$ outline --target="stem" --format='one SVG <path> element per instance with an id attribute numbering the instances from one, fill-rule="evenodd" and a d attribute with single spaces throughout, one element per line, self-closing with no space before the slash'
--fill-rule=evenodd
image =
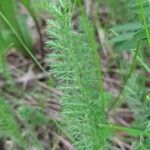
<path id="1" fill-rule="evenodd" d="M 35 57 L 30 50 L 26 45 L 24 42 L 17 33 L 16 31 L 7 19 L 4 14 L 0 11 L 0 16 L 6 23 L 12 31 L 17 38 L 18 40 L 22 45 L 31 57 L 34 61 L 39 67 L 44 73 L 45 71 L 45 70 L 41 65 L 37 59 Z"/>
<path id="2" fill-rule="evenodd" d="M 43 42 L 44 44 L 43 39 L 40 28 L 39 24 L 34 11 L 31 9 L 33 8 L 31 8 L 22 1 L 21 2 L 26 8 L 30 14 L 35 24 L 37 31 L 39 35 L 40 45 L 41 54 L 42 58 L 44 58 L 44 54 L 45 55 L 43 47 L 44 47 Z"/>
<path id="3" fill-rule="evenodd" d="M 137 62 L 137 60 L 138 54 L 140 50 L 140 46 L 139 42 L 137 42 L 138 44 L 136 49 L 135 54 L 133 58 L 133 60 L 129 70 L 129 72 L 128 72 L 123 85 L 120 91 L 118 96 L 117 97 L 115 101 L 111 106 L 108 111 L 112 111 L 113 110 L 118 106 L 120 105 L 122 101 L 121 98 L 122 94 L 123 94 L 128 81 L 130 78 L 132 73 L 135 69 Z"/>
<path id="4" fill-rule="evenodd" d="M 146 19 L 144 10 L 143 5 L 143 0 L 139 0 L 140 4 L 141 16 L 143 21 L 144 27 L 146 34 L 149 46 L 150 46 L 150 34 L 148 29 L 148 25 Z"/>
<path id="5" fill-rule="evenodd" d="M 113 124 L 99 124 L 100 127 L 112 129 L 124 131 L 128 133 L 128 134 L 132 136 L 137 136 L 135 137 L 140 136 L 145 136 L 150 137 L 150 132 L 140 130 L 132 128 L 122 126 Z"/>

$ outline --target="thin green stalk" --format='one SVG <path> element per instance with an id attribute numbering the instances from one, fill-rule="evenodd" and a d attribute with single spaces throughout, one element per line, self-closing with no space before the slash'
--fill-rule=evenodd
<path id="1" fill-rule="evenodd" d="M 150 132 L 140 130 L 128 127 L 120 126 L 121 125 L 109 124 L 99 124 L 100 127 L 113 129 L 118 130 L 124 131 L 128 133 L 128 134 L 132 136 L 137 136 L 135 137 L 140 136 L 145 136 L 150 137 Z"/>
<path id="2" fill-rule="evenodd" d="M 97 50 L 96 48 L 95 55 L 96 63 L 98 70 L 99 81 L 100 89 L 100 93 L 101 91 L 100 95 L 101 93 L 102 105 L 102 109 L 104 113 L 105 111 L 105 102 L 104 93 L 103 95 L 104 91 L 103 78 L 102 80 L 103 76 L 102 75 L 101 65 L 100 67 L 101 57 L 99 57 L 99 55 L 97 51 Z M 96 23 L 95 23 L 97 27 L 99 26 L 99 22 L 97 18 L 97 16 L 95 20 L 96 20 Z"/>
<path id="3" fill-rule="evenodd" d="M 0 16 L 5 22 L 9 27 L 17 38 L 19 42 L 20 42 L 27 52 L 38 66 L 44 73 L 45 71 L 45 70 L 41 65 L 37 59 L 35 57 L 30 50 L 26 45 L 24 42 L 17 33 L 16 31 L 8 20 L 2 12 L 0 10 Z"/>
<path id="4" fill-rule="evenodd" d="M 137 42 L 138 44 L 136 49 L 135 54 L 133 58 L 132 63 L 130 67 L 129 71 L 126 76 L 124 83 L 116 99 L 111 106 L 109 110 L 109 111 L 112 110 L 113 110 L 120 105 L 122 101 L 121 98 L 123 94 L 127 83 L 135 69 L 137 62 L 137 60 L 138 54 L 140 50 L 140 46 L 139 42 Z"/>
<path id="5" fill-rule="evenodd" d="M 23 2 L 25 1 L 19 1 L 23 4 L 21 5 L 24 5 L 30 14 L 35 24 L 39 37 L 40 43 L 40 47 L 42 58 L 44 58 L 44 51 L 43 46 L 44 48 L 43 42 L 43 38 L 41 33 L 39 24 L 35 13 L 32 7 L 31 8 L 29 3 L 29 5 L 25 3 Z"/>
<path id="6" fill-rule="evenodd" d="M 145 13 L 143 5 L 143 0 L 138 0 L 140 4 L 141 16 L 143 21 L 144 27 L 146 34 L 149 46 L 150 46 L 150 33 L 148 29 L 148 25 L 146 20 Z"/>

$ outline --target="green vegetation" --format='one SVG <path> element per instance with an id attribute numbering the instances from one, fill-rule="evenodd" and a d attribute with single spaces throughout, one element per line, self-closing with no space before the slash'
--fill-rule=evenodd
<path id="1" fill-rule="evenodd" d="M 22 147 L 27 148 L 27 143 L 25 142 L 27 142 L 24 138 L 18 125 L 16 121 L 15 120 L 15 116 L 14 118 L 12 110 L 9 105 L 10 104 L 7 104 L 1 97 L 0 99 L 0 114 L 1 118 L 0 123 L 0 136 L 3 137 L 8 137 L 12 138 L 15 142 L 22 146 Z"/>
<path id="2" fill-rule="evenodd" d="M 60 1 L 59 3 L 60 7 L 56 7 L 57 4 L 53 5 L 49 8 L 52 12 L 54 19 L 48 21 L 48 25 L 51 26 L 52 24 L 52 28 L 48 28 L 47 32 L 55 39 L 50 41 L 49 40 L 48 44 L 52 49 L 57 50 L 50 54 L 50 58 L 53 58 L 55 62 L 52 66 L 52 69 L 55 77 L 62 82 L 58 86 L 59 89 L 63 91 L 62 104 L 63 109 L 62 113 L 64 117 L 63 123 L 66 128 L 67 132 L 74 143 L 75 147 L 79 149 L 87 149 L 92 150 L 101 148 L 102 149 L 107 146 L 107 143 L 105 137 L 107 137 L 108 131 L 101 132 L 101 128 L 97 125 L 106 122 L 105 105 L 106 100 L 103 93 L 103 89 L 100 70 L 96 43 L 94 39 L 95 35 L 93 34 L 93 30 L 92 26 L 86 17 L 81 16 L 80 21 L 80 26 L 79 32 L 75 32 L 71 24 L 72 6 L 68 1 Z"/>
<path id="3" fill-rule="evenodd" d="M 9 140 L 15 145 L 17 150 L 26 150 L 30 149 L 41 150 L 63 150 L 67 149 L 88 150 L 150 150 L 150 97 L 149 93 L 150 89 L 150 82 L 149 78 L 150 74 L 149 60 L 150 52 L 150 21 L 149 17 L 150 11 L 150 4 L 149 0 L 103 0 L 99 1 L 85 0 L 84 1 L 78 0 L 74 1 L 66 0 L 40 0 L 36 1 L 26 0 L 19 1 L 15 0 L 7 0 L 0 2 L 0 25 L 1 29 L 0 36 L 0 96 L 0 136 L 0 149 L 7 149 L 4 144 Z M 33 36 L 38 36 L 40 47 L 40 52 L 33 48 Z M 37 34 L 33 33 L 32 29 L 27 23 L 29 18 L 31 19 Z M 48 57 L 43 55 L 48 53 Z M 23 15 L 24 9 L 26 15 Z M 42 45 L 45 40 L 45 46 Z"/>

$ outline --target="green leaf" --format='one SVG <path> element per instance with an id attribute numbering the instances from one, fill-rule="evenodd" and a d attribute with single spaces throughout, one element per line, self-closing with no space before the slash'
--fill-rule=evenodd
<path id="1" fill-rule="evenodd" d="M 2 98 L 0 96 L 0 137 L 8 137 L 10 138 L 19 145 L 24 148 L 27 148 L 27 142 L 25 138 L 26 137 L 23 137 L 21 130 L 13 114 L 13 112 L 11 108 L 7 102 L 6 104 L 6 101 Z"/>
<path id="2" fill-rule="evenodd" d="M 15 29 L 16 31 L 18 28 L 16 17 L 17 5 L 16 0 L 6 0 L 4 1 L 0 1 L 0 10 L 7 18 L 11 23 Z"/>
<path id="3" fill-rule="evenodd" d="M 32 50 L 32 46 L 33 44 L 31 38 L 29 30 L 28 32 L 28 27 L 26 23 L 26 20 L 24 20 L 24 16 L 20 14 L 21 15 L 17 15 L 18 12 L 19 14 L 19 10 L 18 1 L 16 0 L 7 0 L 3 1 L 0 1 L 0 12 L 4 15 L 8 22 L 10 22 L 10 23 L 12 27 L 24 42 L 28 47 L 31 52 Z M 0 18 L 2 29 L 3 30 L 9 30 L 10 32 L 10 36 L 13 38 L 10 38 L 9 36 L 6 38 L 13 40 L 10 42 L 15 44 L 14 45 L 15 47 L 26 55 L 28 55 L 26 51 L 22 45 L 18 40 L 14 34 L 10 29 L 8 25 L 1 16 Z"/>
<path id="4" fill-rule="evenodd" d="M 134 32 L 131 32 L 127 33 L 121 34 L 117 36 L 112 38 L 111 41 L 113 43 L 118 43 L 123 42 L 130 39 L 130 40 L 134 37 L 135 33 Z"/>
<path id="5" fill-rule="evenodd" d="M 20 28 L 20 32 L 22 39 L 24 42 L 32 52 L 32 45 L 33 47 L 32 39 L 30 35 L 31 30 L 30 32 L 28 25 L 27 27 L 27 20 L 26 16 L 18 15 L 17 14 L 17 18 L 18 24 Z"/>
<path id="6" fill-rule="evenodd" d="M 116 50 L 121 52 L 122 51 L 130 51 L 136 48 L 137 44 L 137 41 L 134 39 L 130 39 L 132 40 L 127 40 L 123 42 L 119 43 L 117 43 L 114 45 L 115 49 Z"/>
<path id="7" fill-rule="evenodd" d="M 135 22 L 131 23 L 126 23 L 121 25 L 117 25 L 110 29 L 111 30 L 114 32 L 120 33 L 125 32 L 131 32 L 136 31 L 142 28 L 143 27 L 142 24 L 141 24 L 138 22 Z"/>

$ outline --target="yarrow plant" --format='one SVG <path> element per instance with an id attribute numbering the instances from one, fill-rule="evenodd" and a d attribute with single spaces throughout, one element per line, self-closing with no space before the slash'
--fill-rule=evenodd
<path id="1" fill-rule="evenodd" d="M 63 120 L 61 126 L 63 130 L 66 135 L 74 145 L 76 149 L 83 150 L 83 149 L 96 150 L 106 150 L 112 148 L 109 140 L 114 130 L 122 130 L 128 133 L 129 135 L 138 137 L 142 135 L 145 136 L 149 136 L 149 133 L 136 129 L 119 126 L 108 123 L 106 111 L 105 110 L 107 102 L 107 97 L 103 89 L 103 85 L 102 76 L 99 63 L 99 55 L 97 52 L 97 45 L 95 41 L 94 28 L 82 10 L 79 20 L 79 25 L 78 30 L 74 30 L 72 23 L 73 7 L 70 1 L 66 0 L 59 0 L 54 3 L 51 3 L 49 9 L 53 17 L 47 21 L 48 25 L 47 32 L 50 38 L 50 39 L 47 43 L 50 47 L 52 51 L 49 56 L 53 61 L 51 65 L 51 70 L 54 76 L 58 82 L 57 88 L 63 92 L 62 101 L 62 112 Z M 133 69 L 136 65 L 136 60 L 138 57 L 139 48 L 137 48 L 136 52 L 127 77 L 130 78 Z M 123 90 L 121 93 L 123 94 Z"/>
<path id="2" fill-rule="evenodd" d="M 62 101 L 62 114 L 64 119 L 63 122 L 66 130 L 75 147 L 82 150 L 84 149 L 91 150 L 106 149 L 107 138 L 108 132 L 104 129 L 100 129 L 99 124 L 106 123 L 106 117 L 104 111 L 104 99 L 102 83 L 101 78 L 101 73 L 99 67 L 99 60 L 97 50 L 97 45 L 95 41 L 95 37 L 94 32 L 92 25 L 87 18 L 83 15 L 79 20 L 80 23 L 78 32 L 73 29 L 71 20 L 73 9 L 71 3 L 67 0 L 60 0 L 50 5 L 50 10 L 52 15 L 52 19 L 47 20 L 48 26 L 47 32 L 52 39 L 47 42 L 47 43 L 51 48 L 53 52 L 48 56 L 54 61 L 51 65 L 53 74 L 58 81 L 58 86 L 57 88 L 63 92 Z"/>
<path id="3" fill-rule="evenodd" d="M 38 10 L 46 10 L 46 18 L 48 15 L 50 19 L 47 20 L 47 32 L 49 37 L 47 44 L 50 50 L 49 53 L 51 77 L 56 81 L 56 88 L 61 91 L 61 106 L 62 104 L 61 116 L 58 120 L 50 117 L 52 107 L 51 102 L 54 103 L 55 97 L 47 91 L 43 95 L 41 88 L 34 89 L 34 91 L 26 92 L 25 96 L 32 100 L 30 97 L 35 97 L 37 101 L 30 103 L 30 99 L 27 103 L 23 100 L 18 101 L 13 99 L 15 92 L 13 92 L 13 97 L 0 98 L 0 140 L 0 144 L 5 142 L 8 138 L 18 145 L 16 147 L 25 150 L 29 150 L 34 149 L 38 150 L 51 149 L 56 149 L 57 145 L 61 149 L 62 142 L 56 131 L 70 142 L 68 145 L 72 144 L 70 149 L 85 150 L 103 150 L 122 149 L 149 150 L 150 146 L 149 142 L 150 138 L 149 107 L 150 103 L 149 88 L 149 81 L 146 81 L 145 72 L 150 74 L 150 69 L 146 63 L 142 56 L 147 55 L 141 49 L 147 50 L 147 46 L 150 45 L 149 28 L 149 21 L 147 13 L 149 9 L 148 1 L 138 0 L 138 4 L 134 4 L 136 0 L 131 0 L 132 8 L 136 13 L 139 12 L 140 14 L 141 23 L 136 21 L 113 27 L 110 31 L 110 35 L 112 44 L 114 49 L 118 47 L 120 51 L 127 49 L 131 60 L 127 64 L 126 60 L 118 60 L 119 56 L 111 56 L 111 53 L 106 53 L 105 58 L 116 58 L 113 62 L 119 62 L 121 67 L 117 70 L 118 64 L 115 64 L 115 70 L 109 60 L 110 65 L 103 72 L 110 76 L 112 71 L 114 76 L 119 78 L 118 73 L 122 78 L 122 84 L 117 83 L 118 96 L 114 96 L 104 90 L 103 81 L 105 78 L 101 70 L 99 48 L 104 44 L 110 44 L 102 41 L 105 35 L 101 28 L 105 28 L 105 21 L 101 23 L 99 19 L 99 13 L 109 13 L 101 11 L 96 13 L 93 11 L 90 16 L 83 8 L 84 3 L 87 8 L 87 1 L 75 0 L 77 1 L 65 0 L 51 0 L 50 5 L 48 0 L 32 1 Z M 8 41 L 3 32 L 0 35 L 0 68 L 7 82 L 9 75 L 8 68 L 6 62 L 5 51 L 13 45 L 4 41 Z M 20 37 L 7 17 L 6 13 L 0 12 L 1 18 L 11 30 L 20 44 L 28 51 L 28 47 L 26 47 L 24 39 Z M 116 8 L 122 2 L 128 4 L 124 1 L 118 2 L 114 0 L 105 2 L 110 4 L 110 7 Z M 90 7 L 96 8 L 104 2 L 100 1 L 92 2 L 94 5 Z M 44 129 L 43 135 L 44 141 L 39 136 L 37 129 Z M 39 62 L 35 57 L 31 55 L 36 64 L 45 72 Z M 127 109 L 127 119 L 123 113 L 118 115 L 118 109 L 120 113 Z M 24 5 L 30 6 L 30 0 L 24 0 Z M 99 36 L 101 44 L 99 47 L 96 37 Z M 124 103 L 125 108 L 117 109 Z M 55 126 L 56 130 L 54 133 L 51 124 Z M 128 9 L 126 5 L 121 8 Z M 117 21 L 118 16 L 113 19 Z M 47 94 L 50 100 L 47 100 Z M 86 13 L 91 17 L 87 17 Z M 91 23 L 91 20 L 96 23 Z M 130 111 L 130 117 L 128 117 Z M 124 124 L 125 126 L 119 125 Z M 96 28 L 98 32 L 96 33 Z M 109 82 L 114 82 L 114 80 Z"/>

